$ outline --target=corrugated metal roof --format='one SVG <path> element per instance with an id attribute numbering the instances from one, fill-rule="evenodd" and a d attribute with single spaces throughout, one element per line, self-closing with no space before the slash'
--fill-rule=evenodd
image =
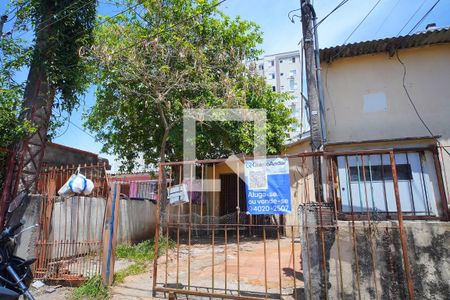
<path id="1" fill-rule="evenodd" d="M 397 49 L 401 49 L 412 48 L 430 45 L 450 42 L 450 27 L 446 27 L 421 32 L 411 35 L 402 36 L 355 43 L 344 45 L 321 49 L 320 52 L 320 59 L 324 62 L 331 62 L 338 58 L 349 57 L 370 54 L 386 52 L 393 55 Z"/>

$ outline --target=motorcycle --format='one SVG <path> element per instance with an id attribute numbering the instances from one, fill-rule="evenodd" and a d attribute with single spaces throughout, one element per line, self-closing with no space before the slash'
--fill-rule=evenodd
<path id="1" fill-rule="evenodd" d="M 26 300 L 34 300 L 34 296 L 30 293 L 29 288 L 33 280 L 33 276 L 31 266 L 36 260 L 35 258 L 26 260 L 13 255 L 16 245 L 16 238 L 24 232 L 39 226 L 37 224 L 26 228 L 16 234 L 16 231 L 25 224 L 25 220 L 21 220 L 14 225 L 6 226 L 0 234 L 0 299 L 5 300 L 17 300 L 22 294 Z"/>
<path id="2" fill-rule="evenodd" d="M 31 226 L 23 230 L 16 234 L 14 232 L 26 223 L 22 221 L 17 224 L 12 226 L 7 226 L 0 235 L 0 299 L 11 300 L 19 299 L 20 295 L 24 295 L 25 299 L 34 300 L 34 298 L 30 292 L 29 287 L 33 281 L 33 277 L 31 269 L 31 265 L 37 260 L 35 258 L 26 260 L 13 255 L 14 250 L 16 246 L 16 238 L 22 233 L 37 226 L 35 225 Z"/>

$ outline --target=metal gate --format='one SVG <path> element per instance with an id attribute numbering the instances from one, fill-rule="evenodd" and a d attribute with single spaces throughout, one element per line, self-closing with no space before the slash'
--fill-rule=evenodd
<path id="1" fill-rule="evenodd" d="M 105 164 L 90 164 L 92 165 L 53 167 L 44 167 L 41 173 L 38 189 L 42 197 L 39 238 L 36 243 L 36 260 L 34 274 L 37 279 L 52 281 L 62 281 L 74 284 L 80 283 L 90 277 L 99 274 L 101 270 L 102 236 L 106 205 L 109 193 Z M 94 182 L 94 191 L 88 196 L 82 196 L 62 197 L 57 195 L 57 191 L 79 167 L 81 173 Z"/>
<path id="2" fill-rule="evenodd" d="M 159 218 L 155 235 L 155 248 L 159 255 L 154 261 L 153 276 L 153 293 L 158 293 L 238 299 L 327 299 L 362 298 L 374 299 L 414 297 L 414 283 L 410 257 L 404 220 L 448 220 L 448 209 L 437 157 L 433 148 L 417 149 L 394 149 L 370 151 L 324 153 L 320 152 L 283 156 L 289 158 L 292 213 L 285 215 L 248 215 L 242 208 L 242 181 L 238 178 L 244 172 L 242 163 L 231 166 L 222 160 L 172 162 L 160 164 L 159 181 L 159 198 L 163 200 L 173 187 L 186 184 L 189 202 L 170 205 L 158 200 Z M 321 160 L 322 169 L 318 178 L 313 171 L 314 160 Z M 321 180 L 320 189 L 315 191 L 314 180 Z M 212 179 L 227 179 L 225 184 L 214 183 Z M 231 181 L 229 176 L 235 176 L 236 180 Z M 234 205 L 234 212 L 228 209 Z"/>

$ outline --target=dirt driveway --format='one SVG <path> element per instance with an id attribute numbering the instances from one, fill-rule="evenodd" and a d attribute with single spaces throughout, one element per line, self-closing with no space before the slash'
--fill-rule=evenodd
<path id="1" fill-rule="evenodd" d="M 280 287 L 283 299 L 291 299 L 295 286 L 299 292 L 303 287 L 302 274 L 298 257 L 300 257 L 300 245 L 295 242 L 295 255 L 296 259 L 295 274 L 292 259 L 292 246 L 290 238 L 281 238 L 280 243 L 280 255 L 278 255 L 278 240 L 267 240 L 265 255 L 263 241 L 247 241 L 240 243 L 239 260 L 239 284 L 238 280 L 238 254 L 236 243 L 229 243 L 225 250 L 225 245 L 214 245 L 214 252 L 211 244 L 195 244 L 191 246 L 190 279 L 188 269 L 188 245 L 180 245 L 178 261 L 177 265 L 177 250 L 173 249 L 167 253 L 167 266 L 165 253 L 158 259 L 158 286 L 176 287 L 178 282 L 178 287 L 186 289 L 190 280 L 191 290 L 211 292 L 214 283 L 214 293 L 225 293 L 237 295 L 238 283 L 241 294 L 264 297 L 267 283 L 267 290 L 268 298 L 280 299 Z M 112 299 L 151 299 L 151 273 L 149 273 L 128 277 L 123 284 L 116 286 L 112 289 Z M 266 268 L 264 263 L 266 256 Z"/>
<path id="2" fill-rule="evenodd" d="M 190 259 L 190 286 L 191 290 L 220 293 L 224 293 L 237 295 L 238 285 L 242 295 L 264 297 L 267 288 L 267 298 L 280 299 L 280 290 L 282 299 L 293 299 L 294 285 L 299 295 L 304 287 L 300 261 L 300 243 L 294 243 L 295 265 L 295 273 L 293 261 L 293 248 L 290 238 L 281 238 L 278 253 L 278 240 L 268 238 L 264 252 L 264 242 L 260 240 L 254 241 L 244 241 L 240 243 L 239 260 L 239 282 L 238 278 L 238 252 L 236 243 L 218 244 L 214 246 L 214 252 L 211 244 L 191 244 Z M 170 250 L 167 254 L 167 265 L 165 252 L 158 260 L 158 286 L 177 287 L 187 289 L 189 282 L 189 274 L 188 269 L 189 253 L 187 245 L 183 244 L 179 247 L 178 265 L 177 261 L 177 248 Z M 152 269 L 145 273 L 127 277 L 123 283 L 113 286 L 111 290 L 111 299 L 152 299 Z M 37 299 L 67 299 L 69 294 L 65 288 L 54 293 L 38 296 Z M 185 297 L 178 295 L 178 300 Z M 162 293 L 157 297 L 165 297 Z M 197 298 L 189 296 L 190 300 Z M 212 289 L 214 280 L 214 290 Z"/>

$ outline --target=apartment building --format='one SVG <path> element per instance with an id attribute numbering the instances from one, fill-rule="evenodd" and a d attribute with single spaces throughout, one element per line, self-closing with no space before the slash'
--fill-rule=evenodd
<path id="1" fill-rule="evenodd" d="M 293 117 L 299 120 L 293 126 L 293 131 L 290 136 L 291 141 L 297 140 L 301 134 L 309 130 L 309 126 L 307 122 L 305 104 L 301 97 L 301 74 L 302 66 L 300 52 L 299 50 L 268 55 L 255 62 L 255 70 L 266 79 L 267 84 L 271 86 L 274 91 L 283 92 L 287 92 L 292 95 L 292 99 L 286 102 L 285 105 L 292 110 Z"/>

